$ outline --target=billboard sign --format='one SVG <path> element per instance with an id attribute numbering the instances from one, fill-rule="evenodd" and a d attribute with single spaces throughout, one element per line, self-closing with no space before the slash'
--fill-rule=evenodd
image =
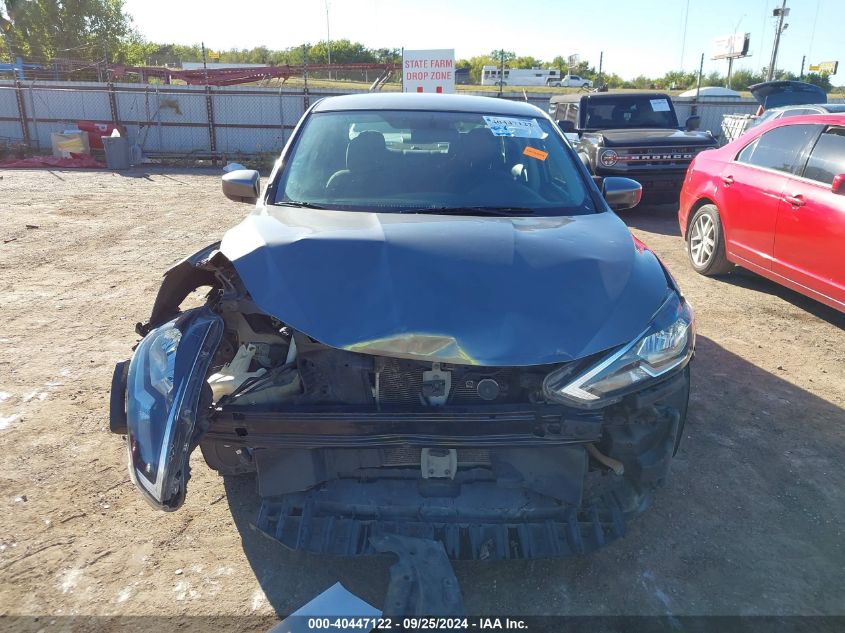
<path id="1" fill-rule="evenodd" d="M 434 50 L 403 50 L 403 92 L 438 93 L 453 93 L 455 89 L 455 78 L 454 49 L 438 49 Z"/>
<path id="2" fill-rule="evenodd" d="M 830 61 L 826 62 L 821 62 L 817 64 L 813 64 L 809 65 L 809 71 L 813 73 L 819 73 L 833 75 L 837 74 L 838 66 L 838 61 Z"/>
<path id="3" fill-rule="evenodd" d="M 713 50 L 712 59 L 728 59 L 744 57 L 748 55 L 750 37 L 750 33 L 735 33 L 730 35 L 720 37 L 715 39 L 713 43 Z"/>

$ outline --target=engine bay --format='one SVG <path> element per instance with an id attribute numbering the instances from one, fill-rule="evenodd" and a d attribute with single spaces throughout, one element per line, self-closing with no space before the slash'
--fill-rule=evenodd
<path id="1" fill-rule="evenodd" d="M 268 409 L 330 404 L 369 405 L 378 410 L 384 407 L 426 408 L 453 405 L 515 404 L 520 403 L 540 404 L 545 401 L 542 392 L 543 379 L 555 366 L 509 367 L 484 367 L 376 356 L 331 348 L 261 312 L 247 299 L 235 302 L 221 302 L 220 311 L 226 324 L 224 338 L 215 360 L 215 368 L 208 380 L 216 406 L 225 408 L 256 407 Z"/>

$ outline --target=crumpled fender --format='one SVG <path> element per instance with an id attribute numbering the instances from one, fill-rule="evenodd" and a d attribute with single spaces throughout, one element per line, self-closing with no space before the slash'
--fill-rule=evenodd
<path id="1" fill-rule="evenodd" d="M 179 313 L 179 306 L 190 293 L 203 286 L 219 287 L 219 282 L 212 268 L 204 266 L 219 250 L 220 242 L 218 241 L 204 248 L 176 264 L 165 272 L 148 321 L 136 324 L 136 332 L 141 336 L 146 336 L 150 330 L 176 317 Z"/>

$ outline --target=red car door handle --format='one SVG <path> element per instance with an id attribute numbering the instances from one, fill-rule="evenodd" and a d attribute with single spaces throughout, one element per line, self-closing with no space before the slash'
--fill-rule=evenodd
<path id="1" fill-rule="evenodd" d="M 802 195 L 797 193 L 790 195 L 785 195 L 784 200 L 788 202 L 793 206 L 798 207 L 805 205 L 805 201 Z"/>
<path id="2" fill-rule="evenodd" d="M 722 181 L 723 181 L 725 185 L 730 185 L 734 183 L 734 179 L 732 175 L 728 175 L 726 176 L 722 176 Z"/>

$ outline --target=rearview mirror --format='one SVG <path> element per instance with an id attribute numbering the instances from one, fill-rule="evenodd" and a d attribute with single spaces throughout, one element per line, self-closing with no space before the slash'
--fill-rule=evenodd
<path id="1" fill-rule="evenodd" d="M 832 182 L 831 187 L 831 191 L 836 194 L 845 195 L 845 174 L 840 174 L 835 176 Z"/>
<path id="2" fill-rule="evenodd" d="M 260 194 L 260 176 L 258 171 L 245 169 L 232 171 L 223 175 L 222 180 L 222 186 L 223 194 L 229 199 L 237 202 L 254 203 L 257 201 Z"/>
<path id="3" fill-rule="evenodd" d="M 573 121 L 569 120 L 561 120 L 556 122 L 563 133 L 575 133 L 575 125 Z"/>
<path id="4" fill-rule="evenodd" d="M 700 128 L 701 118 L 699 115 L 694 115 L 687 118 L 685 125 L 685 131 L 696 131 Z"/>
<path id="5" fill-rule="evenodd" d="M 610 207 L 615 210 L 621 210 L 633 208 L 638 205 L 642 197 L 642 185 L 638 182 L 629 178 L 617 177 L 605 177 L 603 180 L 602 189 L 604 197 Z"/>

